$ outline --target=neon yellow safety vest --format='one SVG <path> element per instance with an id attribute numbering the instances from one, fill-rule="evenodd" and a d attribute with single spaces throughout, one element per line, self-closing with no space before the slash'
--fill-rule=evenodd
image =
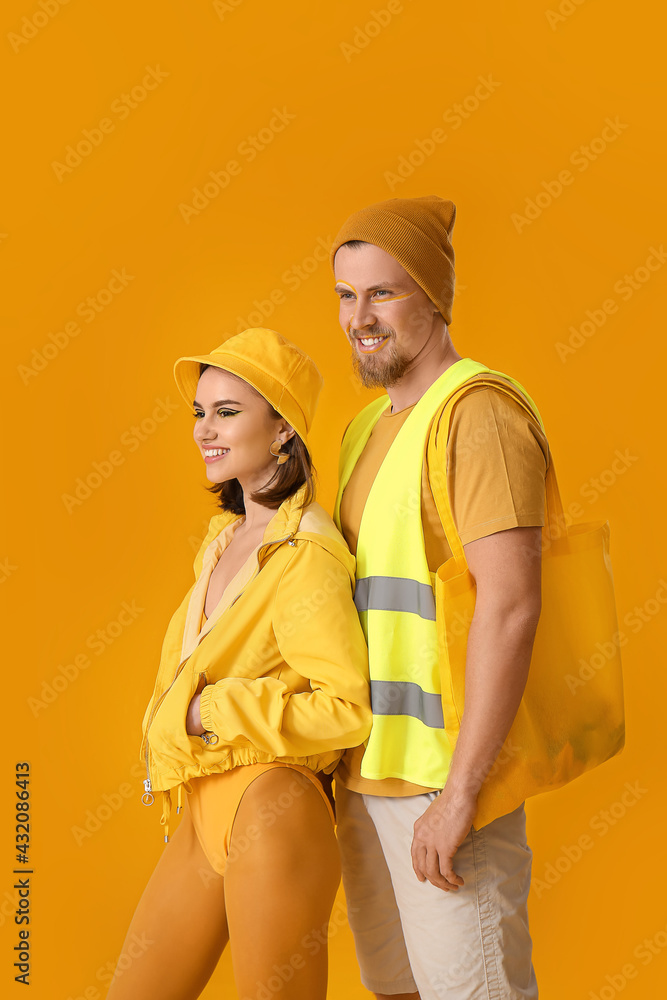
<path id="1" fill-rule="evenodd" d="M 449 367 L 419 399 L 390 447 L 367 497 L 358 535 L 355 601 L 368 644 L 373 726 L 361 764 L 361 776 L 373 779 L 394 777 L 432 788 L 444 788 L 453 751 L 444 728 L 433 581 L 426 557 L 421 516 L 422 468 L 428 436 L 434 417 L 447 398 L 471 378 L 482 373 L 500 376 L 521 392 L 540 417 L 532 400 L 517 380 L 465 357 Z M 340 479 L 334 518 L 340 529 L 340 504 L 344 489 L 378 419 L 391 403 L 386 395 L 372 402 L 351 421 L 343 441 L 340 462 Z"/>

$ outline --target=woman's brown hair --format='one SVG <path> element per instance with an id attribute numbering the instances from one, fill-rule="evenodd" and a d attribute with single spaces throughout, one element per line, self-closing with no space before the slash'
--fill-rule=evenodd
<path id="1" fill-rule="evenodd" d="M 306 488 L 302 506 L 306 508 L 315 498 L 315 473 L 310 454 L 301 438 L 296 433 L 282 446 L 281 451 L 290 455 L 288 461 L 276 467 L 274 475 L 262 489 L 250 495 L 251 500 L 269 508 L 276 509 L 305 484 Z M 243 491 L 237 478 L 206 487 L 208 491 L 218 496 L 218 505 L 224 510 L 241 515 L 245 514 Z M 262 395 L 272 417 L 280 420 L 280 415 Z M 200 377 L 209 365 L 200 362 Z"/>

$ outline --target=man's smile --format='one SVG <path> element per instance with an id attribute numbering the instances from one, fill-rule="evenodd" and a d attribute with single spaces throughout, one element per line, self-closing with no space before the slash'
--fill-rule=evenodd
<path id="1" fill-rule="evenodd" d="M 380 350 L 390 338 L 384 334 L 379 336 L 369 337 L 357 337 L 355 340 L 358 350 L 362 353 L 367 354 L 374 353 Z"/>

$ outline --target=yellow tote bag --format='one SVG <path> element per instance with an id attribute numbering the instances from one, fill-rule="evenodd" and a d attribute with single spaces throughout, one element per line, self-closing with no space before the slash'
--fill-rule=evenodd
<path id="1" fill-rule="evenodd" d="M 557 788 L 621 752 L 625 741 L 623 690 L 618 628 L 609 547 L 609 523 L 602 521 L 566 527 L 552 459 L 546 475 L 546 511 L 542 539 L 542 606 L 526 688 L 511 730 L 481 790 L 474 825 L 476 829 L 513 810 L 529 796 Z M 439 567 L 435 581 L 436 610 L 445 728 L 453 747 L 456 743 L 465 701 L 466 640 L 474 611 L 476 590 L 452 516 L 444 475 L 436 476 L 435 435 L 430 432 L 427 450 L 431 483 L 438 512 L 453 556 Z M 519 392 L 500 380 L 480 376 L 454 393 L 443 406 L 439 433 L 447 436 L 454 403 L 474 386 L 489 385 L 498 388 L 522 404 L 534 421 L 542 423 Z"/>

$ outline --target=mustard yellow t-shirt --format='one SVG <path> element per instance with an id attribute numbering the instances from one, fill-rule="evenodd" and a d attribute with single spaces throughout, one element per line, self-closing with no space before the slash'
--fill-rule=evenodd
<path id="1" fill-rule="evenodd" d="M 470 391 L 454 406 L 448 439 L 444 440 L 436 427 L 436 453 L 439 472 L 445 472 L 454 521 L 463 544 L 513 526 L 544 526 L 545 477 L 550 458 L 547 440 L 539 424 L 530 418 L 520 404 L 496 389 L 481 386 Z M 343 493 L 340 515 L 342 531 L 351 550 L 355 554 L 363 510 L 375 477 L 393 441 L 414 407 L 408 407 L 395 413 L 386 410 L 377 422 Z M 336 771 L 336 779 L 352 790 L 369 794 L 399 796 L 412 795 L 435 790 L 395 778 L 376 780 L 361 778 L 360 769 L 364 746 L 346 751 Z M 422 471 L 422 516 L 427 562 L 432 573 L 452 555 L 439 519 L 429 482 L 429 471 L 425 460 Z"/>

